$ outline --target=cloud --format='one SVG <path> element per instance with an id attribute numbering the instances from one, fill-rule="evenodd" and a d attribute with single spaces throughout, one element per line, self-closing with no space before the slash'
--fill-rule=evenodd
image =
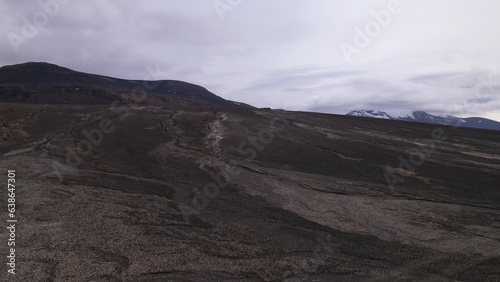
<path id="1" fill-rule="evenodd" d="M 485 104 L 491 101 L 493 100 L 490 98 L 475 98 L 467 100 L 470 104 L 471 103 Z"/>
<path id="2" fill-rule="evenodd" d="M 436 82 L 455 76 L 459 74 L 458 72 L 445 72 L 447 73 L 430 74 L 415 76 L 409 78 L 410 81 L 417 83 L 421 83 L 426 84 Z"/>

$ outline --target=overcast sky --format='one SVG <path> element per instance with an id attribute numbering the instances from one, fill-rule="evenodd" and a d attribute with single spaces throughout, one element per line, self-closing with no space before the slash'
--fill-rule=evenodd
<path id="1" fill-rule="evenodd" d="M 223 98 L 249 103 L 254 106 L 344 114 L 354 109 L 371 109 L 396 113 L 422 110 L 437 114 L 451 114 L 461 116 L 482 116 L 500 121 L 500 15 L 500 0 L 433 0 L 405 1 L 378 0 L 364 1 L 316 0 L 312 1 L 298 0 L 160 0 L 156 1 L 54 0 L 28 1 L 0 0 L 0 66 L 32 61 L 46 61 L 80 71 L 130 79 L 142 79 L 148 75 L 147 68 L 155 70 L 158 79 L 177 79 L 201 85 Z"/>

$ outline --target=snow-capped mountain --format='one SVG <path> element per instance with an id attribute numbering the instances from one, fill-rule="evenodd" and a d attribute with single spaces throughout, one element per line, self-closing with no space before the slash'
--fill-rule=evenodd
<path id="1" fill-rule="evenodd" d="M 450 115 L 442 116 L 438 116 L 434 115 L 421 111 L 414 111 L 409 115 L 403 116 L 399 116 L 393 119 L 408 121 L 417 122 L 436 124 L 449 125 L 455 125 L 462 126 L 468 122 L 464 119 Z"/>
<path id="2" fill-rule="evenodd" d="M 367 110 L 355 110 L 345 114 L 349 116 L 354 116 L 398 120 L 427 123 L 434 124 L 449 125 L 485 129 L 500 130 L 500 122 L 484 118 L 477 117 L 463 118 L 458 117 L 449 115 L 443 116 L 430 114 L 423 111 L 415 111 L 410 114 L 398 116 L 393 116 L 381 111 Z"/>
<path id="3" fill-rule="evenodd" d="M 367 110 L 355 110 L 348 113 L 347 114 L 348 116 L 352 116 L 369 117 L 374 118 L 391 119 L 395 119 L 388 114 L 384 112 L 379 111 Z"/>

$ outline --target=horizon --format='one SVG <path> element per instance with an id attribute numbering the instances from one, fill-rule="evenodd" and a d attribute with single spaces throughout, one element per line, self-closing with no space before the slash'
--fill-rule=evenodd
<path id="1" fill-rule="evenodd" d="M 494 1 L 445 1 L 437 3 L 426 1 L 415 3 L 408 1 L 336 2 L 322 1 L 311 3 L 300 1 L 277 2 L 216 0 L 203 2 L 195 6 L 179 1 L 164 2 L 146 1 L 139 6 L 129 3 L 89 1 L 84 4 L 68 1 L 29 3 L 1 2 L 6 15 L 1 30 L 4 35 L 0 41 L 0 64 L 4 66 L 32 61 L 48 62 L 77 71 L 125 79 L 139 79 L 148 74 L 147 69 L 154 69 L 160 79 L 183 81 L 199 85 L 224 98 L 256 106 L 301 111 L 341 114 L 354 110 L 375 110 L 389 113 L 423 111 L 436 115 L 451 115 L 461 117 L 483 117 L 500 122 L 500 100 L 497 95 L 500 88 L 499 54 L 500 41 L 486 31 L 500 24 L 494 12 L 500 5 Z"/>
<path id="2" fill-rule="evenodd" d="M 418 112 L 422 110 L 410 110 L 405 112 L 403 111 L 386 111 L 382 109 L 352 109 L 344 113 L 333 113 L 317 111 L 304 111 L 306 112 L 317 113 L 346 115 L 351 112 L 356 111 L 364 111 L 383 112 L 388 114 L 393 117 L 400 117 L 411 116 L 414 112 Z M 134 78 L 126 78 L 116 77 L 98 74 L 84 72 L 73 69 L 69 69 L 76 72 L 78 72 L 93 75 L 105 76 L 116 79 L 127 80 L 141 80 Z M 25 62 L 12 65 L 6 65 L 0 66 L 0 68 L 8 66 L 12 66 L 25 64 L 32 63 L 43 63 L 52 65 L 57 66 L 62 68 L 66 68 L 65 66 L 61 66 L 50 62 L 33 62 Z M 497 120 L 480 116 L 454 116 L 460 118 L 483 118 L 498 122 L 500 122 L 500 118 L 499 120 Z M 452 116 L 454 115 L 442 115 L 434 113 L 423 111 L 428 114 L 439 116 Z M 214 94 L 222 98 L 226 99 L 225 97 L 219 96 L 216 92 Z M 162 81 L 160 80 L 148 80 L 151 81 Z M 240 101 L 235 101 L 233 102 L 244 103 Z M 294 111 L 287 109 L 283 109 L 281 110 Z M 191 83 L 188 81 L 182 81 L 184 82 Z M 268 108 L 266 107 L 257 107 L 260 108 Z M 198 86 L 204 87 L 202 84 Z M 280 108 L 272 108 L 275 109 L 282 109 Z M 164 80 L 170 80 L 169 78 Z M 206 90 L 210 91 L 209 89 Z"/>

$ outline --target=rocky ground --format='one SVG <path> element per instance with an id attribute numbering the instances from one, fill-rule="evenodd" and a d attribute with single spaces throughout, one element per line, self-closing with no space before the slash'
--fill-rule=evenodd
<path id="1" fill-rule="evenodd" d="M 0 281 L 359 281 L 421 280 L 440 281 L 499 281 L 500 275 L 500 132 L 344 116 L 271 110 L 192 106 L 126 106 L 113 110 L 105 105 L 39 105 L 0 103 L 0 180 L 7 191 L 7 170 L 16 170 L 16 276 L 8 274 L 5 262 Z M 1 227 L 2 257 L 8 256 L 8 230 Z M 0 199 L 7 206 L 6 191 Z"/>

